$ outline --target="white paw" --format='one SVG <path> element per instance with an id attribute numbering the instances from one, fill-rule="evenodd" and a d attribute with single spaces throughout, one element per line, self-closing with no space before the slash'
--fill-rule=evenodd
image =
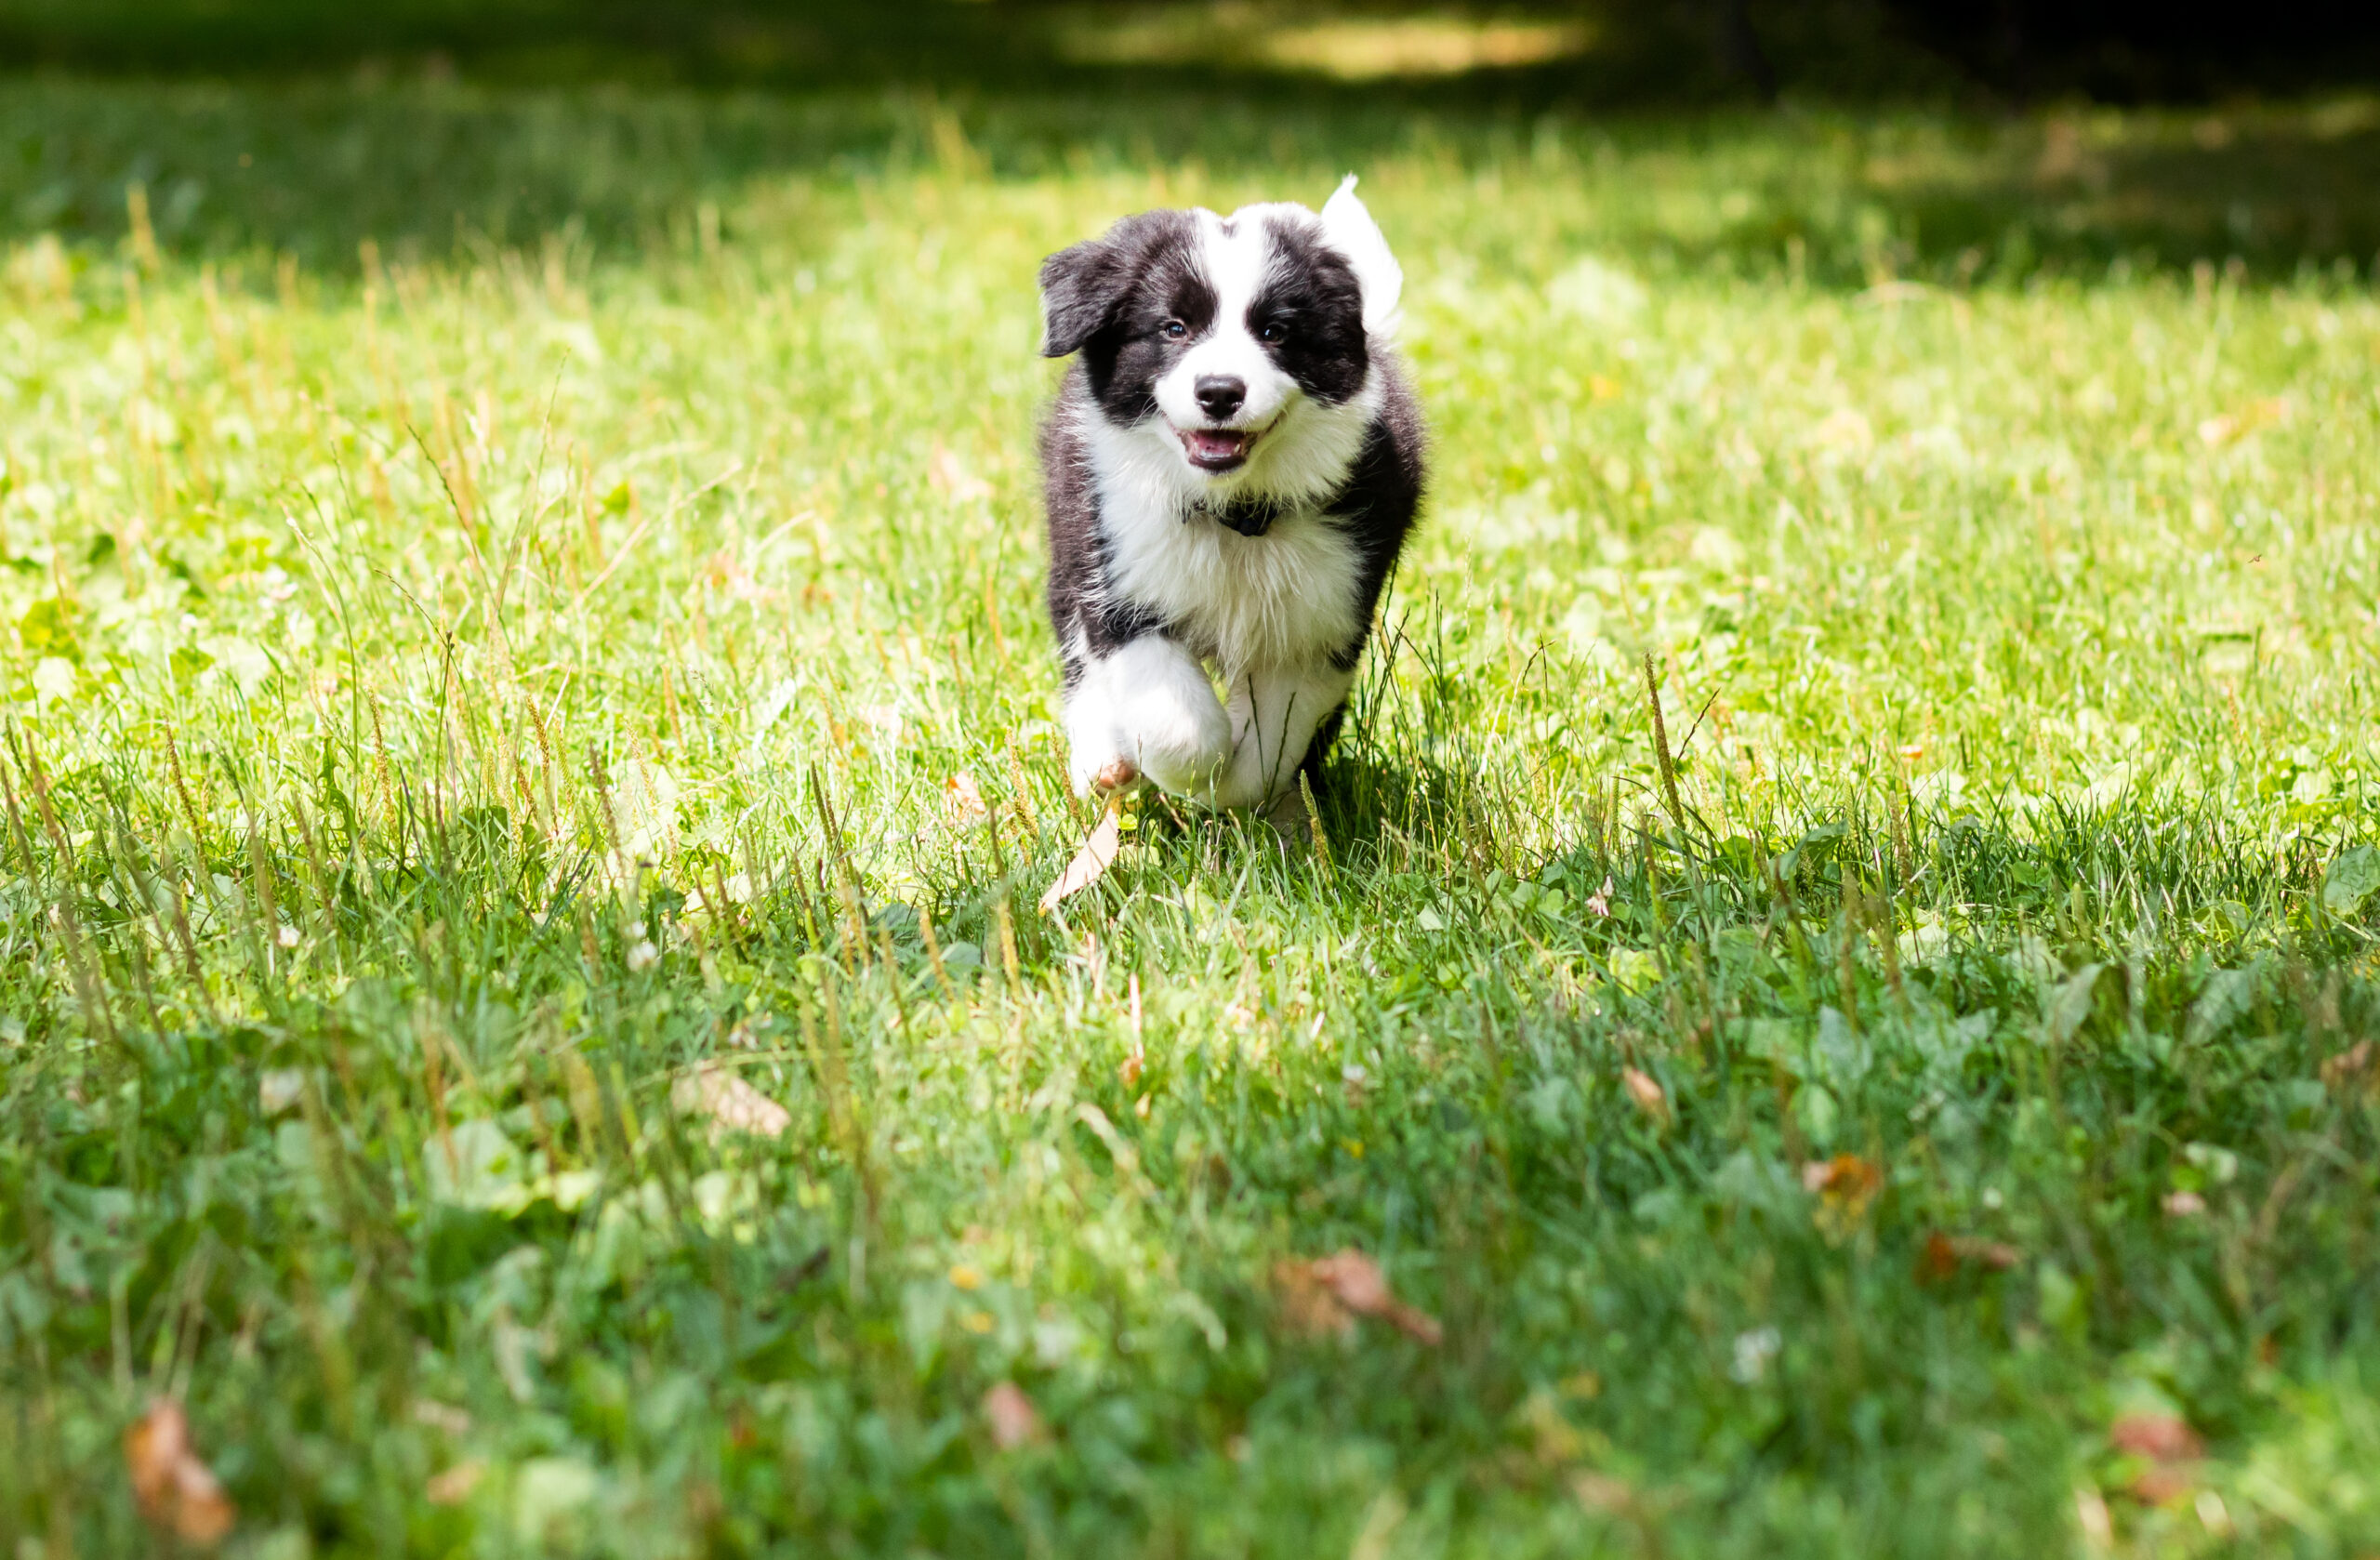
<path id="1" fill-rule="evenodd" d="M 1139 690 L 1118 708 L 1119 745 L 1145 776 L 1169 792 L 1204 799 L 1231 757 L 1231 733 L 1222 707 L 1202 682 L 1194 692 L 1168 683 Z"/>
<path id="2" fill-rule="evenodd" d="M 1117 783 L 1107 777 L 1121 770 L 1130 770 L 1131 762 L 1115 748 L 1112 740 L 1103 737 L 1092 740 L 1073 739 L 1069 744 L 1068 776 L 1072 792 L 1078 797 L 1089 794 L 1095 789 Z"/>
<path id="3" fill-rule="evenodd" d="M 1231 726 L 1200 664 L 1180 643 L 1151 634 L 1124 646 L 1087 669 L 1069 696 L 1066 721 L 1071 745 L 1070 768 L 1078 793 L 1103 783 L 1103 776 L 1130 771 L 1169 791 L 1203 800 L 1232 753 Z"/>

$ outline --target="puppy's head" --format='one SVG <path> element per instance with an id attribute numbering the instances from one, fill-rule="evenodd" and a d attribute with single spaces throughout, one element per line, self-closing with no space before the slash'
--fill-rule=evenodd
<path id="1" fill-rule="evenodd" d="M 1371 352 L 1394 333 L 1402 273 L 1348 178 L 1320 214 L 1286 203 L 1245 207 L 1227 218 L 1202 209 L 1153 211 L 1123 219 L 1104 235 L 1055 254 L 1040 269 L 1047 357 L 1081 352 L 1092 395 L 1109 422 L 1165 439 L 1192 474 L 1237 486 L 1289 452 L 1316 411 L 1345 406 L 1368 382 Z"/>

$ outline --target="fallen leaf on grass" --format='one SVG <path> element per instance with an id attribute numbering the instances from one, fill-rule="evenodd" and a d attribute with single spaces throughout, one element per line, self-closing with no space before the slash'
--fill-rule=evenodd
<path id="1" fill-rule="evenodd" d="M 712 1121 L 714 1138 L 727 1131 L 740 1131 L 760 1136 L 781 1136 L 793 1121 L 790 1112 L 718 1063 L 705 1063 L 677 1082 L 672 1091 L 672 1103 L 680 1112 L 706 1116 Z"/>
<path id="2" fill-rule="evenodd" d="M 1846 1239 L 1864 1218 L 1884 1183 L 1881 1170 L 1874 1164 L 1854 1154 L 1841 1154 L 1830 1159 L 1809 1161 L 1803 1167 L 1804 1188 L 1820 1199 L 1813 1219 L 1819 1233 L 1832 1244 Z"/>
<path id="3" fill-rule="evenodd" d="M 2373 1040 L 2365 1039 L 2323 1062 L 2319 1068 L 2320 1076 L 2324 1084 L 2334 1091 L 2344 1091 L 2360 1079 L 2368 1086 L 2375 1080 L 2374 1067 L 2375 1049 Z"/>
<path id="4" fill-rule="evenodd" d="M 2168 1411 L 2132 1411 L 2118 1416 L 2109 1430 L 2109 1442 L 2118 1451 L 2166 1462 L 2193 1461 L 2202 1455 L 2203 1448 L 2199 1436 L 2183 1418 Z"/>
<path id="5" fill-rule="evenodd" d="M 1878 1167 L 1857 1155 L 1843 1154 L 1830 1159 L 1808 1161 L 1803 1168 L 1802 1178 L 1805 1190 L 1820 1196 L 1826 1203 L 1858 1214 L 1882 1187 L 1882 1175 Z"/>
<path id="6" fill-rule="evenodd" d="M 178 1401 L 162 1398 L 124 1433 L 123 1448 L 137 1504 L 145 1520 L 188 1543 L 211 1547 L 230 1533 L 237 1513 L 209 1468 L 198 1457 L 191 1442 L 188 1420 Z"/>
<path id="7" fill-rule="evenodd" d="M 1119 822 L 1123 802 L 1120 795 L 1110 795 L 1102 818 L 1057 879 L 1051 885 L 1039 901 L 1039 908 L 1046 914 L 1064 900 L 1097 882 L 1119 853 L 1121 834 Z"/>
<path id="8" fill-rule="evenodd" d="M 1279 1291 L 1282 1313 L 1291 1331 L 1311 1338 L 1329 1335 L 1352 1338 L 1356 1319 L 1336 1299 L 1314 1273 L 1312 1263 L 1286 1258 L 1276 1262 L 1273 1270 L 1275 1287 Z"/>
<path id="9" fill-rule="evenodd" d="M 1658 1124 L 1666 1126 L 1671 1117 L 1670 1106 L 1661 1086 L 1648 1075 L 1637 1069 L 1631 1067 L 1623 1069 L 1622 1079 L 1626 1091 L 1637 1108 Z"/>
<path id="10" fill-rule="evenodd" d="M 1570 1486 L 1572 1496 L 1587 1510 L 1602 1514 L 1620 1514 L 1631 1509 L 1634 1502 L 1635 1491 L 1623 1480 L 1608 1474 L 1582 1470 L 1572 1476 Z"/>
<path id="11" fill-rule="evenodd" d="M 944 785 L 944 804 L 945 817 L 954 828 L 964 829 L 988 819 L 990 812 L 978 785 L 971 773 L 963 771 L 950 776 Z"/>
<path id="12" fill-rule="evenodd" d="M 1351 1249 L 1311 1262 L 1285 1258 L 1275 1264 L 1274 1279 L 1282 1295 L 1283 1309 L 1293 1329 L 1308 1335 L 1352 1336 L 1356 1316 L 1379 1318 L 1421 1342 L 1435 1346 L 1443 1341 L 1443 1329 L 1437 1320 L 1395 1298 L 1377 1262 L 1361 1251 Z"/>
<path id="13" fill-rule="evenodd" d="M 485 1474 L 485 1464 L 478 1459 L 467 1459 L 453 1465 L 430 1478 L 425 1485 L 425 1497 L 430 1504 L 444 1506 L 458 1505 L 465 1501 Z"/>
<path id="14" fill-rule="evenodd" d="M 995 1445 L 1001 1450 L 1012 1450 L 1041 1438 L 1044 1433 L 1042 1421 L 1029 1395 L 1012 1382 L 1003 1381 L 995 1384 L 985 1395 L 982 1406 Z"/>
<path id="15" fill-rule="evenodd" d="M 2021 1261 L 2022 1253 L 2013 1246 L 1974 1236 L 1952 1236 L 1937 1230 L 1929 1233 L 1916 1263 L 1915 1278 L 1923 1285 L 1950 1282 L 1964 1267 L 1974 1266 L 1996 1272 L 2008 1270 Z"/>
<path id="16" fill-rule="evenodd" d="M 2132 1411 L 2119 1416 L 2109 1427 L 2109 1442 L 2120 1454 L 2146 1460 L 2147 1465 L 2135 1474 L 2127 1492 L 2146 1504 L 2166 1504 L 2188 1495 L 2196 1486 L 2193 1466 L 2202 1455 L 2203 1446 L 2199 1436 L 2179 1415 L 2163 1410 Z"/>

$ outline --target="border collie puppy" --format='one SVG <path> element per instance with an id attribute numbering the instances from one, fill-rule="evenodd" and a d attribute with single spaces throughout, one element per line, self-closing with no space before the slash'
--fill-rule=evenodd
<path id="1" fill-rule="evenodd" d="M 1296 796 L 1299 770 L 1318 760 L 1335 734 L 1382 588 L 1413 523 L 1424 483 L 1421 415 L 1392 347 L 1403 273 L 1349 177 L 1318 214 L 1293 203 L 1249 205 L 1226 218 L 1204 209 L 1147 211 L 1048 258 L 1041 268 L 1045 357 L 1077 356 L 1041 433 L 1050 552 L 1048 603 L 1064 663 L 1070 775 L 1077 793 L 1147 780 L 1173 794 L 1218 808 L 1267 807 Z"/>

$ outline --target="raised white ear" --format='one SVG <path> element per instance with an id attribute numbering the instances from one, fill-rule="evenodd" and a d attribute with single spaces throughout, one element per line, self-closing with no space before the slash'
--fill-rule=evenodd
<path id="1" fill-rule="evenodd" d="M 1348 174 L 1319 213 L 1326 241 L 1347 259 L 1361 289 L 1366 332 L 1385 337 L 1395 335 L 1398 322 L 1403 272 L 1376 223 L 1355 192 L 1356 176 Z"/>

